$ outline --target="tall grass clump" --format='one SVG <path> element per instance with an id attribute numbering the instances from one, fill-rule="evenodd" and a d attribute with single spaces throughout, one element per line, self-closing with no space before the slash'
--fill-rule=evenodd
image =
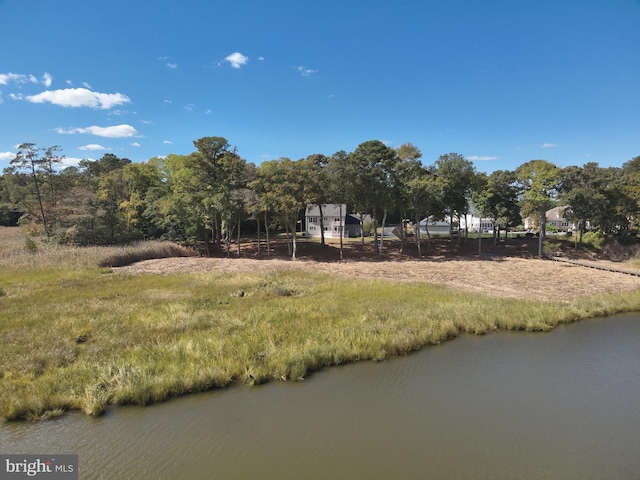
<path id="1" fill-rule="evenodd" d="M 116 247 L 112 247 L 110 252 L 103 257 L 97 264 L 101 267 L 119 267 L 129 265 L 136 262 L 144 260 L 174 257 L 178 257 L 197 256 L 198 254 L 195 250 L 171 242 L 155 241 L 149 241 L 145 242 L 138 242 L 128 246 Z"/>
<path id="2" fill-rule="evenodd" d="M 159 258 L 194 256 L 199 255 L 195 250 L 167 241 L 143 241 L 121 246 L 92 246 L 82 247 L 70 245 L 63 245 L 49 241 L 43 237 L 27 237 L 18 227 L 0 227 L 0 268 L 7 270 L 39 270 L 79 268 L 90 267 L 114 267 L 127 265 L 138 261 Z"/>

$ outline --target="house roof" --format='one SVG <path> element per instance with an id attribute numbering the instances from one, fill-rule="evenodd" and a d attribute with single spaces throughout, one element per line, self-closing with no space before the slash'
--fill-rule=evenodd
<path id="1" fill-rule="evenodd" d="M 450 223 L 449 223 L 445 221 L 435 219 L 432 215 L 420 221 L 421 226 L 422 225 L 426 225 L 428 223 L 429 226 L 450 226 Z"/>
<path id="2" fill-rule="evenodd" d="M 323 216 L 330 217 L 340 217 L 340 204 L 322 204 L 322 210 Z M 320 210 L 318 205 L 311 204 L 307 204 L 305 215 L 308 216 L 320 216 Z M 347 214 L 347 209 L 345 204 L 342 204 L 342 214 L 345 215 Z"/>
<path id="3" fill-rule="evenodd" d="M 345 218 L 345 224 L 348 225 L 359 225 L 360 221 L 359 217 L 353 214 L 347 214 Z M 367 220 L 371 218 L 367 215 L 364 216 L 364 221 L 366 222 Z"/>
<path id="4" fill-rule="evenodd" d="M 556 220 L 563 219 L 564 217 L 564 212 L 567 207 L 565 206 L 561 206 L 548 210 L 546 213 L 546 218 L 549 220 Z"/>

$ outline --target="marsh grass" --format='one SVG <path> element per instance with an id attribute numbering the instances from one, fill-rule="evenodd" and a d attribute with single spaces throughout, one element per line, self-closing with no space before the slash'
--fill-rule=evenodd
<path id="1" fill-rule="evenodd" d="M 57 259 L 19 260 L 6 255 L 6 247 L 0 253 L 0 337 L 0 416 L 10 420 L 53 418 L 72 408 L 93 416 L 103 414 L 110 405 L 125 404 L 144 405 L 192 392 L 227 387 L 232 381 L 252 385 L 272 380 L 298 380 L 323 367 L 361 360 L 381 360 L 391 355 L 402 355 L 427 345 L 440 343 L 463 332 L 483 334 L 500 329 L 546 331 L 561 323 L 586 317 L 640 309 L 640 293 L 636 292 L 545 303 L 482 297 L 430 284 L 343 279 L 296 270 L 267 273 L 207 273 L 158 276 L 117 274 L 97 266 L 114 251 L 75 250 L 71 262 L 55 246 L 39 245 L 36 255 L 47 253 Z M 23 257 L 22 239 L 16 248 Z"/>

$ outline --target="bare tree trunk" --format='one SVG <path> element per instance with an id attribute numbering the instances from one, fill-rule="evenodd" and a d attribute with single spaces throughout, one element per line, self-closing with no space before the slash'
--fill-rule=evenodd
<path id="1" fill-rule="evenodd" d="M 582 242 L 583 234 L 585 223 L 586 222 L 583 221 L 579 222 L 579 243 L 581 246 Z"/>
<path id="2" fill-rule="evenodd" d="M 291 244 L 291 256 L 294 261 L 296 258 L 297 251 L 296 232 L 296 228 L 297 214 L 292 225 L 292 230 L 291 235 L 292 233 Z"/>
<path id="3" fill-rule="evenodd" d="M 270 241 L 268 223 L 267 212 L 265 209 L 264 213 L 265 225 L 266 239 L 267 257 L 271 256 Z"/>
<path id="4" fill-rule="evenodd" d="M 416 230 L 414 226 L 414 234 L 417 246 L 418 252 L 418 258 L 421 259 L 422 257 L 421 247 L 420 226 L 420 220 L 418 215 L 416 215 L 415 222 L 416 227 L 417 225 L 417 229 Z"/>
<path id="5" fill-rule="evenodd" d="M 339 252 L 341 262 L 343 259 L 343 243 L 344 231 L 344 227 L 346 223 L 346 215 L 343 214 L 342 206 L 342 202 L 339 207 L 340 209 L 340 248 Z"/>
<path id="6" fill-rule="evenodd" d="M 226 254 L 227 258 L 230 258 L 230 253 L 231 239 L 233 232 L 233 228 L 229 229 L 230 219 L 227 219 L 226 223 L 225 234 L 225 244 Z"/>
<path id="7" fill-rule="evenodd" d="M 541 212 L 541 218 L 540 220 L 541 224 L 540 226 L 539 241 L 538 255 L 541 259 L 543 255 L 543 239 L 546 233 L 546 211 L 542 211 L 544 212 Z"/>
<path id="8" fill-rule="evenodd" d="M 360 218 L 360 226 L 361 240 L 361 244 L 363 247 L 365 243 L 364 222 L 364 214 L 362 213 L 359 214 Z"/>
<path id="9" fill-rule="evenodd" d="M 320 217 L 321 237 L 321 245 L 325 247 L 325 241 L 324 222 L 324 218 L 323 213 L 322 204 L 318 204 Z"/>
<path id="10" fill-rule="evenodd" d="M 378 223 L 377 212 L 375 208 L 374 208 L 372 213 L 372 217 L 374 236 L 374 251 L 377 257 L 378 253 Z"/>
<path id="11" fill-rule="evenodd" d="M 288 255 L 291 256 L 293 255 L 293 251 L 291 239 L 291 224 L 290 226 L 288 219 L 285 223 L 286 242 L 287 244 L 288 251 Z"/>
<path id="12" fill-rule="evenodd" d="M 38 180 L 37 179 L 37 175 L 34 170 L 33 176 L 37 199 L 39 206 L 43 223 L 43 227 L 47 238 L 50 237 L 50 234 L 45 213 Z"/>
<path id="13" fill-rule="evenodd" d="M 386 207 L 383 212 L 383 216 L 381 229 L 380 246 L 379 244 L 378 254 L 379 258 L 382 254 L 383 250 L 384 234 L 384 230 L 387 216 L 387 212 Z"/>
<path id="14" fill-rule="evenodd" d="M 240 243 L 241 235 L 241 221 L 240 216 L 238 216 L 237 231 L 237 255 L 239 259 L 241 255 L 241 247 Z"/>
<path id="15" fill-rule="evenodd" d="M 204 241 L 205 245 L 205 254 L 207 257 L 211 255 L 209 247 L 209 244 L 208 233 L 205 229 L 205 237 Z M 213 230 L 212 233 L 213 235 Z"/>
<path id="16" fill-rule="evenodd" d="M 261 246 L 260 227 L 260 220 L 259 215 L 256 215 L 257 229 L 257 255 L 260 256 L 261 250 Z"/>
<path id="17" fill-rule="evenodd" d="M 469 225 L 468 224 L 468 212 L 466 212 L 464 213 L 465 225 L 465 241 L 468 240 Z M 481 223 L 480 221 L 479 224 L 479 230 L 480 232 Z"/>

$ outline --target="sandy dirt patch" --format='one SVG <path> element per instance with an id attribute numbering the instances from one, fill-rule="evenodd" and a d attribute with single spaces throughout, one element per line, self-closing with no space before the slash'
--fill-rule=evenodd
<path id="1" fill-rule="evenodd" d="M 567 301 L 580 297 L 604 293 L 635 290 L 640 287 L 640 277 L 559 263 L 548 260 L 506 257 L 440 259 L 436 260 L 374 261 L 361 260 L 338 262 L 327 262 L 308 260 L 264 259 L 238 259 L 189 257 L 185 258 L 172 258 L 142 261 L 133 265 L 114 269 L 121 273 L 166 275 L 178 273 L 228 272 L 245 273 L 257 273 L 301 269 L 313 272 L 330 274 L 345 278 L 374 279 L 395 282 L 425 282 L 445 285 L 467 292 L 505 298 L 526 299 L 551 302 Z"/>

